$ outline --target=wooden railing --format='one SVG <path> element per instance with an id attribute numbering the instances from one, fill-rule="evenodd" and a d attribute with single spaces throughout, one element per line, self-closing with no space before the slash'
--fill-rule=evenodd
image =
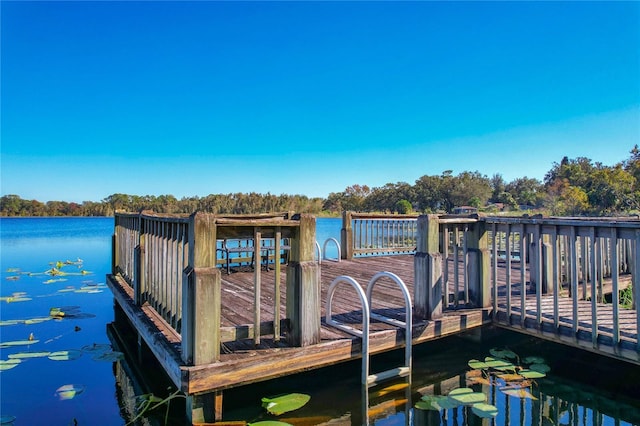
<path id="1" fill-rule="evenodd" d="M 595 349 L 603 341 L 617 349 L 624 340 L 627 348 L 632 345 L 638 354 L 630 356 L 640 362 L 640 343 L 637 338 L 640 327 L 637 311 L 640 294 L 640 233 L 640 221 L 631 219 L 591 219 L 524 217 L 448 216 L 427 215 L 418 217 L 418 242 L 415 257 L 415 313 L 426 319 L 438 318 L 444 310 L 464 307 L 493 307 L 494 320 L 522 328 L 531 328 L 550 333 L 588 333 Z M 621 294 L 627 297 L 621 301 Z"/>
<path id="2" fill-rule="evenodd" d="M 343 223 L 341 233 L 341 251 L 343 259 L 351 259 L 357 256 L 377 255 L 410 254 L 415 253 L 417 238 L 417 215 L 398 215 L 366 214 L 347 211 L 343 215 Z"/>
<path id="3" fill-rule="evenodd" d="M 261 323 L 260 272 L 261 251 L 256 249 L 254 273 L 254 323 L 242 326 L 258 344 L 262 333 L 273 333 L 276 340 L 282 335 L 281 322 L 288 323 L 287 338 L 292 345 L 302 346 L 320 342 L 320 317 L 303 313 L 303 307 L 316 306 L 316 312 L 320 312 L 318 264 L 314 261 L 315 241 L 315 217 L 307 215 L 297 215 L 290 218 L 289 213 L 277 214 L 221 216 L 199 213 L 188 216 L 156 214 L 147 211 L 137 214 L 119 212 L 115 214 L 114 251 L 112 272 L 132 288 L 134 303 L 140 306 L 148 304 L 181 339 L 183 361 L 194 366 L 219 360 L 221 342 L 235 338 L 239 332 L 220 326 L 221 298 L 221 267 L 226 262 L 220 249 L 222 241 L 228 239 L 250 239 L 254 247 L 263 247 L 263 240 L 271 240 L 263 250 L 268 261 L 270 255 L 274 257 L 273 267 L 275 271 L 274 318 L 271 326 L 266 327 Z M 280 319 L 280 264 L 278 253 L 282 252 L 281 242 L 288 238 L 286 319 Z"/>

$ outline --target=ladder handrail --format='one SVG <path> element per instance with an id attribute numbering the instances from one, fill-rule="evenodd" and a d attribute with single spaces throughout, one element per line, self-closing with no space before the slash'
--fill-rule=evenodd
<path id="1" fill-rule="evenodd" d="M 326 295 L 327 299 L 325 320 L 327 324 L 353 335 L 361 337 L 362 341 L 362 383 L 367 385 L 369 374 L 369 336 L 370 310 L 368 300 L 364 291 L 357 281 L 351 277 L 342 275 L 334 279 L 330 285 Z M 362 331 L 358 329 L 336 321 L 332 317 L 332 301 L 335 290 L 340 283 L 346 283 L 352 286 L 356 291 L 362 303 L 362 314 L 363 318 L 362 325 Z"/>
<path id="2" fill-rule="evenodd" d="M 405 367 L 410 373 L 412 364 L 412 332 L 413 328 L 412 323 L 412 303 L 409 291 L 402 279 L 392 272 L 383 271 L 375 274 L 369 282 L 367 286 L 367 300 L 370 311 L 372 308 L 372 299 L 373 289 L 378 280 L 385 277 L 389 278 L 397 284 L 403 294 L 405 301 L 405 322 L 378 314 L 370 312 L 370 318 L 398 327 L 405 327 Z"/>

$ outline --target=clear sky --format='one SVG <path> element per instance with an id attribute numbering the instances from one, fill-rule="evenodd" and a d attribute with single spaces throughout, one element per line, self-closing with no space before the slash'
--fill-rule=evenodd
<path id="1" fill-rule="evenodd" d="M 144 195 L 204 196 L 218 193 L 251 192 L 325 197 L 356 183 L 374 187 L 397 182 L 413 183 L 423 175 L 439 175 L 444 171 L 477 171 L 487 176 L 500 172 L 507 182 L 524 176 L 541 179 L 561 157 L 586 157 L 609 166 L 628 158 L 634 144 L 640 144 L 640 2 L 342 2 L 185 2 L 1 1 L 1 192 L 36 200 L 99 201 L 113 193 Z"/>

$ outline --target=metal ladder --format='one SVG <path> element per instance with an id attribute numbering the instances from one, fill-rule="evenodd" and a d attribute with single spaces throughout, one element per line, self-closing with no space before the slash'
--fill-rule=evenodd
<path id="1" fill-rule="evenodd" d="M 333 280 L 327 292 L 326 313 L 326 324 L 362 338 L 362 374 L 361 378 L 362 384 L 366 388 L 374 386 L 391 379 L 402 377 L 410 377 L 412 361 L 412 304 L 408 289 L 402 280 L 396 275 L 390 272 L 379 272 L 368 282 L 366 294 L 356 280 L 348 276 L 340 276 Z M 405 331 L 405 365 L 374 374 L 369 374 L 370 355 L 369 350 L 369 331 L 371 318 L 398 327 L 403 327 Z M 399 320 L 371 312 L 371 305 L 373 290 L 377 281 L 384 277 L 389 278 L 398 285 L 402 292 L 405 300 L 406 313 L 404 322 Z M 332 301 L 336 288 L 342 283 L 346 283 L 352 286 L 359 295 L 362 306 L 362 330 L 353 327 L 333 319 L 332 310 Z"/>

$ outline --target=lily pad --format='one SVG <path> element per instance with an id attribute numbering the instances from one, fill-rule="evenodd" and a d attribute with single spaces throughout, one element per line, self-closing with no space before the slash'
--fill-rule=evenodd
<path id="1" fill-rule="evenodd" d="M 493 405 L 485 403 L 477 403 L 472 406 L 472 412 L 482 418 L 492 418 L 497 416 L 498 412 L 498 408 Z"/>
<path id="2" fill-rule="evenodd" d="M 23 321 L 17 320 L 3 320 L 1 321 L 0 322 L 0 326 L 16 325 L 22 322 Z"/>
<path id="3" fill-rule="evenodd" d="M 12 354 L 8 355 L 8 358 L 13 359 L 18 359 L 39 358 L 46 357 L 51 353 L 47 351 L 42 351 L 44 352 L 24 352 Z"/>
<path id="4" fill-rule="evenodd" d="M 42 323 L 43 322 L 51 320 L 51 317 L 36 317 L 38 318 L 33 318 L 25 320 L 24 323 L 25 324 L 29 325 Z"/>
<path id="5" fill-rule="evenodd" d="M 95 355 L 91 358 L 96 361 L 113 362 L 124 359 L 124 355 L 122 352 L 114 351 L 107 351 L 109 352 L 100 353 L 96 355 Z"/>
<path id="6" fill-rule="evenodd" d="M 548 373 L 551 369 L 551 367 L 546 364 L 538 363 L 534 364 L 531 364 L 528 369 L 534 371 L 541 373 Z"/>
<path id="7" fill-rule="evenodd" d="M 450 399 L 446 396 L 440 395 L 425 395 L 421 397 L 421 401 L 418 401 L 415 405 L 416 408 L 424 410 L 431 410 L 435 411 L 446 410 L 450 408 L 454 408 L 460 405 L 458 402 Z"/>
<path id="8" fill-rule="evenodd" d="M 15 416 L 7 415 L 3 415 L 1 416 L 0 417 L 0 425 L 9 425 L 13 423 L 16 419 L 16 417 Z"/>
<path id="9" fill-rule="evenodd" d="M 486 362 L 481 361 L 479 360 L 473 359 L 468 362 L 468 366 L 473 369 L 485 369 L 489 368 L 489 367 Z"/>
<path id="10" fill-rule="evenodd" d="M 84 346 L 80 349 L 84 352 L 91 353 L 102 353 L 107 352 L 112 350 L 112 349 L 110 344 L 102 344 L 92 343 L 94 344 Z"/>
<path id="11" fill-rule="evenodd" d="M 310 399 L 309 395 L 297 393 L 283 395 L 269 398 L 262 398 L 262 407 L 266 409 L 270 413 L 276 416 L 287 412 L 299 409 L 307 403 Z"/>
<path id="12" fill-rule="evenodd" d="M 515 359 L 517 358 L 517 354 L 516 354 L 512 351 L 507 349 L 503 349 L 492 348 L 489 352 L 493 357 L 503 359 Z"/>
<path id="13" fill-rule="evenodd" d="M 518 373 L 522 376 L 528 379 L 531 379 L 542 378 L 546 376 L 546 374 L 538 371 L 530 370 L 522 370 Z"/>
<path id="14" fill-rule="evenodd" d="M 66 361 L 78 359 L 82 354 L 80 350 L 70 349 L 72 350 L 57 351 L 49 354 L 48 358 L 54 361 Z"/>
<path id="15" fill-rule="evenodd" d="M 271 420 L 266 420 L 268 421 L 261 421 L 254 423 L 250 423 L 247 425 L 252 426 L 293 426 L 289 423 Z"/>
<path id="16" fill-rule="evenodd" d="M 72 399 L 77 396 L 81 394 L 84 390 L 84 386 L 75 384 L 68 384 L 60 387 L 56 390 L 55 395 L 61 400 L 67 400 Z"/>
<path id="17" fill-rule="evenodd" d="M 447 397 L 458 403 L 464 405 L 470 405 L 486 401 L 486 394 L 478 392 L 474 392 L 472 388 L 460 388 L 452 390 Z"/>
<path id="18" fill-rule="evenodd" d="M 4 348 L 16 346 L 22 346 L 34 344 L 39 342 L 39 340 L 19 340 L 21 341 L 16 341 L 0 342 L 0 348 Z"/>
<path id="19" fill-rule="evenodd" d="M 17 365 L 21 363 L 21 359 L 10 359 L 8 360 L 0 360 L 0 371 L 8 370 L 13 368 L 17 366 Z"/>
<path id="20" fill-rule="evenodd" d="M 489 367 L 501 371 L 515 371 L 516 369 L 515 365 L 508 361 L 491 357 L 485 357 L 485 364 Z"/>
<path id="21" fill-rule="evenodd" d="M 522 362 L 525 364 L 542 364 L 546 363 L 545 359 L 541 357 L 537 356 L 529 356 L 524 358 L 523 357 Z"/>

